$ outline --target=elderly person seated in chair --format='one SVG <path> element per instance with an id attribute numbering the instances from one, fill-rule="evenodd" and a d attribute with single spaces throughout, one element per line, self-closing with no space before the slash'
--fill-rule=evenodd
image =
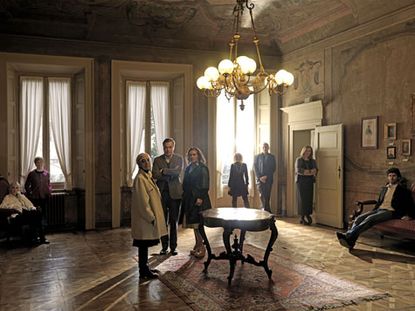
<path id="1" fill-rule="evenodd" d="M 32 203 L 26 196 L 20 193 L 20 185 L 17 181 L 10 184 L 9 194 L 5 196 L 0 206 L 1 209 L 7 209 L 12 211 L 10 215 L 10 222 L 14 225 L 22 227 L 26 225 L 30 227 L 31 236 L 25 237 L 35 242 L 39 242 L 43 244 L 48 244 L 49 242 L 45 237 L 42 225 L 42 218 L 41 213 Z"/>
<path id="2" fill-rule="evenodd" d="M 352 250 L 360 234 L 374 226 L 387 220 L 400 218 L 408 214 L 407 208 L 412 206 L 412 200 L 410 192 L 408 188 L 400 183 L 402 177 L 398 168 L 391 167 L 387 171 L 388 183 L 382 188 L 378 199 L 374 209 L 359 216 L 355 220 L 350 230 L 344 233 L 336 232 L 337 237 L 341 245 Z"/>

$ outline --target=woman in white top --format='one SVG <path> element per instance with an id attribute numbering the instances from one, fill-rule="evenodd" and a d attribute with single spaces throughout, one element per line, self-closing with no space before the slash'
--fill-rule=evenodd
<path id="1" fill-rule="evenodd" d="M 13 212 L 10 217 L 11 217 L 11 224 L 16 225 L 21 227 L 25 225 L 29 225 L 31 233 L 30 239 L 43 244 L 48 244 L 49 242 L 45 237 L 42 225 L 42 219 L 40 211 L 36 209 L 32 202 L 24 195 L 20 193 L 20 184 L 17 182 L 12 182 L 9 189 L 9 194 L 5 196 L 1 204 L 0 203 L 0 208 L 12 210 Z"/>

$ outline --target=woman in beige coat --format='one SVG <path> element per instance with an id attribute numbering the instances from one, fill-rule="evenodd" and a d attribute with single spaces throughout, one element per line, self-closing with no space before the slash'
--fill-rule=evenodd
<path id="1" fill-rule="evenodd" d="M 154 182 L 151 175 L 151 163 L 150 156 L 146 153 L 142 153 L 137 156 L 136 161 L 139 167 L 139 171 L 134 181 L 132 198 L 131 215 L 131 233 L 134 240 L 133 245 L 138 247 L 139 265 L 139 270 L 140 278 L 154 279 L 159 276 L 149 269 L 148 264 L 148 248 L 158 244 L 162 236 L 167 235 L 167 232 L 161 200 L 161 196 L 157 186 Z"/>

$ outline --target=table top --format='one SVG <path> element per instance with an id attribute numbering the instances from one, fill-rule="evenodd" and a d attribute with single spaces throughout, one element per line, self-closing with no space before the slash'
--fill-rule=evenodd
<path id="1" fill-rule="evenodd" d="M 255 209 L 249 208 L 242 208 L 222 207 L 220 208 L 214 208 L 206 210 L 201 213 L 204 221 L 204 225 L 210 227 L 222 227 L 232 229 L 237 228 L 249 231 L 261 231 L 267 229 L 270 225 L 270 221 L 276 217 L 274 215 L 266 211 Z"/>

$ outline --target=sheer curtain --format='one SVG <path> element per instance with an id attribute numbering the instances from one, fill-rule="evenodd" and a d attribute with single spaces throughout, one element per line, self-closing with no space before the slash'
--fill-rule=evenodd
<path id="1" fill-rule="evenodd" d="M 139 82 L 127 81 L 127 116 L 126 114 L 127 129 L 126 133 L 127 137 L 127 171 L 127 186 L 132 187 L 134 178 L 137 172 L 136 159 L 137 155 L 142 151 L 144 138 L 145 124 L 146 91 L 146 82 Z"/>
<path id="2" fill-rule="evenodd" d="M 20 181 L 23 186 L 25 178 L 33 166 L 33 162 L 38 146 L 41 133 L 43 114 L 43 79 L 36 77 L 21 77 L 21 90 L 20 94 L 21 98 L 20 115 L 20 148 L 21 152 L 20 163 Z"/>
<path id="3" fill-rule="evenodd" d="M 224 186 L 226 186 L 229 178 L 230 167 L 233 162 L 233 157 L 235 150 L 234 143 L 235 145 L 235 105 L 233 97 L 229 102 L 223 93 L 219 96 L 218 96 L 216 104 L 216 176 L 217 196 L 222 198 Z"/>
<path id="4" fill-rule="evenodd" d="M 154 128 L 155 132 L 156 144 L 158 154 L 163 154 L 163 149 L 162 142 L 167 136 L 169 126 L 168 117 L 169 91 L 169 82 L 151 82 L 151 106 L 153 114 L 154 120 Z"/>
<path id="5" fill-rule="evenodd" d="M 71 160 L 71 128 L 70 124 L 71 108 L 70 79 L 68 78 L 49 78 L 49 101 L 48 99 L 49 107 L 49 114 L 52 133 L 60 166 L 65 178 L 65 189 L 72 189 Z"/>
<path id="6" fill-rule="evenodd" d="M 254 143 L 256 138 L 255 121 L 254 96 L 252 94 L 248 99 L 244 100 L 245 108 L 243 112 L 238 108 L 236 108 L 236 151 L 242 154 L 244 163 L 248 164 L 247 165 L 250 179 L 249 189 L 251 194 L 253 195 L 253 191 L 251 191 L 255 182 L 253 179 L 252 169 L 254 160 Z M 239 106 L 239 100 L 238 103 Z"/>

